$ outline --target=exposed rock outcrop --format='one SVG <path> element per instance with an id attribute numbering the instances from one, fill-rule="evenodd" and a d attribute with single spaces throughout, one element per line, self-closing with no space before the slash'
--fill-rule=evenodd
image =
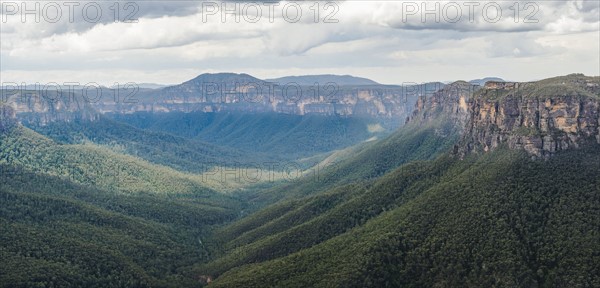
<path id="1" fill-rule="evenodd" d="M 415 109 L 410 117 L 407 117 L 406 122 L 408 124 L 435 129 L 434 132 L 438 137 L 455 137 L 464 133 L 464 129 L 469 118 L 469 102 L 474 91 L 478 90 L 480 86 L 471 84 L 464 81 L 459 81 L 448 85 L 434 94 L 430 97 L 424 96 L 418 98 Z"/>
<path id="2" fill-rule="evenodd" d="M 488 151 L 496 148 L 506 142 L 510 148 L 521 148 L 533 155 L 538 157 L 549 156 L 559 151 L 571 148 L 576 148 L 592 140 L 600 143 L 599 124 L 600 105 L 598 99 L 573 96 L 556 96 L 554 97 L 529 99 L 518 97 L 510 97 L 500 100 L 474 99 L 470 105 L 471 116 L 466 128 L 464 148 L 466 152 L 483 150 Z"/>
<path id="3" fill-rule="evenodd" d="M 208 112 L 238 111 L 247 112 L 271 112 L 302 115 L 309 114 L 356 116 L 383 118 L 398 118 L 403 119 L 412 112 L 417 97 L 435 92 L 443 87 L 442 83 L 417 84 L 404 86 L 392 85 L 341 85 L 331 82 L 316 82 L 310 85 L 300 85 L 294 82 L 281 82 L 277 83 L 261 80 L 245 74 L 221 73 L 217 74 L 204 74 L 184 83 L 158 90 L 141 93 L 134 103 L 122 104 L 106 101 L 94 103 L 93 107 L 102 112 L 131 113 L 140 111 L 149 112 L 168 112 L 172 111 L 187 112 L 199 111 Z"/>
<path id="4" fill-rule="evenodd" d="M 415 110 L 409 121 L 417 121 L 425 122 L 440 119 L 453 122 L 462 134 L 462 141 L 454 150 L 461 155 L 491 151 L 504 144 L 513 149 L 523 149 L 533 156 L 547 158 L 559 151 L 576 148 L 592 143 L 600 143 L 600 77 L 587 77 L 580 74 L 574 74 L 530 83 L 502 82 L 489 82 L 481 89 L 469 87 L 466 82 L 455 82 L 427 99 L 421 98 L 417 101 Z"/>
<path id="5" fill-rule="evenodd" d="M 7 105 L 0 104 L 0 133 L 7 131 L 17 123 L 16 117 L 14 109 L 11 107 Z"/>
<path id="6" fill-rule="evenodd" d="M 419 96 L 431 94 L 443 87 L 442 83 L 413 84 L 404 86 L 372 84 L 366 85 L 340 85 L 330 82 L 317 82 L 308 86 L 295 83 L 276 83 L 262 80 L 246 74 L 219 73 L 215 74 L 204 74 L 181 84 L 153 90 L 145 89 L 137 90 L 127 85 L 118 88 L 94 87 L 77 87 L 68 93 L 65 88 L 58 96 L 56 90 L 51 89 L 53 93 L 45 93 L 45 87 L 39 87 L 38 90 L 14 89 L 1 93 L 15 110 L 18 118 L 24 122 L 37 122 L 42 125 L 52 121 L 70 121 L 77 118 L 94 119 L 99 115 L 93 114 L 116 113 L 155 112 L 159 113 L 174 112 L 209 112 L 280 113 L 302 115 L 311 114 L 353 116 L 376 118 L 396 123 L 410 115 Z"/>
<path id="7" fill-rule="evenodd" d="M 17 90 L 13 91 L 2 91 L 3 96 L 6 100 L 4 105 L 12 108 L 19 122 L 40 125 L 44 125 L 50 122 L 59 121 L 69 122 L 78 119 L 92 121 L 97 120 L 101 115 L 93 109 L 90 104 L 91 101 L 82 95 L 65 92 L 59 93 L 55 91 L 51 93 L 46 91 L 34 90 Z"/>

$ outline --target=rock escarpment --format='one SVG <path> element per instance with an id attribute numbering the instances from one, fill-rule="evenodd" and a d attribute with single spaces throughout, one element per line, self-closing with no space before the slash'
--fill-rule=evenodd
<path id="1" fill-rule="evenodd" d="M 411 116 L 407 118 L 407 124 L 411 122 L 411 125 L 424 126 L 434 129 L 436 135 L 442 137 L 456 137 L 457 134 L 461 135 L 465 133 L 465 128 L 470 116 L 469 105 L 473 93 L 481 87 L 464 81 L 459 81 L 448 85 L 434 94 L 430 97 L 424 96 L 418 98 L 415 109 Z"/>
<path id="2" fill-rule="evenodd" d="M 477 99 L 471 103 L 471 120 L 466 128 L 469 132 L 466 136 L 468 151 L 480 149 L 486 151 L 496 148 L 502 143 L 507 142 L 510 148 L 522 148 L 536 156 L 543 156 L 550 155 L 558 151 L 570 148 L 576 148 L 590 140 L 594 140 L 600 143 L 600 138 L 598 130 L 599 122 L 599 101 L 593 99 L 568 96 L 562 96 L 543 99 L 535 99 L 509 98 L 502 101 L 490 101 Z"/>
<path id="3" fill-rule="evenodd" d="M 11 107 L 7 105 L 0 104 L 0 133 L 1 133 L 8 130 L 16 124 L 17 122 L 14 109 Z"/>
<path id="4" fill-rule="evenodd" d="M 571 75 L 530 83 L 504 83 L 488 82 L 483 89 L 475 93 L 469 104 L 469 116 L 466 126 L 462 145 L 463 153 L 483 151 L 490 151 L 505 143 L 512 149 L 523 149 L 533 156 L 540 157 L 548 157 L 559 151 L 573 148 L 592 143 L 600 143 L 600 79 L 578 75 Z"/>
<path id="5" fill-rule="evenodd" d="M 374 84 L 370 85 L 343 85 L 333 82 L 318 81 L 309 85 L 292 82 L 269 82 L 245 74 L 219 73 L 217 74 L 204 74 L 184 83 L 157 90 L 142 92 L 129 103 L 116 103 L 109 101 L 102 101 L 93 104 L 94 108 L 103 113 L 164 112 L 178 111 L 183 112 L 227 112 L 236 111 L 250 113 L 272 112 L 299 115 L 312 114 L 354 116 L 381 118 L 396 118 L 403 119 L 411 113 L 418 96 L 432 93 L 443 87 L 442 83 L 411 84 L 403 86 Z"/>
<path id="6" fill-rule="evenodd" d="M 428 99 L 420 98 L 416 105 L 416 109 L 408 120 L 425 122 L 440 119 L 452 122 L 462 134 L 462 139 L 454 151 L 463 156 L 469 153 L 483 153 L 505 145 L 512 149 L 523 149 L 533 156 L 546 158 L 562 150 L 578 148 L 593 143 L 600 144 L 600 77 L 587 77 L 578 73 L 566 76 L 527 83 L 505 82 L 489 82 L 482 88 L 471 88 L 464 82 L 455 82 Z M 451 89 L 464 92 L 451 92 Z"/>
<path id="7" fill-rule="evenodd" d="M 50 122 L 61 121 L 69 122 L 77 119 L 90 121 L 97 120 L 101 115 L 93 109 L 90 104 L 90 100 L 79 94 L 75 94 L 64 91 L 59 93 L 55 91 L 50 92 L 41 90 L 25 90 L 8 90 L 2 91 L 3 105 L 10 108 L 16 116 L 17 120 L 22 123 L 29 123 L 39 125 L 44 125 Z"/>
<path id="8" fill-rule="evenodd" d="M 126 114 L 140 112 L 166 113 L 171 112 L 212 112 L 277 113 L 303 115 L 310 114 L 352 116 L 378 119 L 395 123 L 411 114 L 418 96 L 428 95 L 440 89 L 445 84 L 436 82 L 421 84 L 412 83 L 404 85 L 383 85 L 379 84 L 343 85 L 325 80 L 308 85 L 291 82 L 271 82 L 259 79 L 246 74 L 218 73 L 216 74 L 204 74 L 183 83 L 159 89 L 137 89 L 133 84 L 120 85 L 111 88 L 91 86 L 61 87 L 60 92 L 56 86 L 10 87 L 0 92 L 0 97 L 15 109 L 18 119 L 24 122 L 36 122 L 42 125 L 52 121 L 69 121 L 76 118 L 91 120 L 97 118 L 99 114 L 110 113 Z"/>
<path id="9" fill-rule="evenodd" d="M 416 107 L 411 116 L 407 118 L 407 122 L 411 122 L 428 123 L 434 121 L 448 121 L 462 129 L 468 121 L 470 115 L 469 106 L 472 96 L 480 87 L 464 81 L 458 81 L 444 87 L 444 88 L 433 94 L 430 97 L 422 96 L 417 99 Z"/>

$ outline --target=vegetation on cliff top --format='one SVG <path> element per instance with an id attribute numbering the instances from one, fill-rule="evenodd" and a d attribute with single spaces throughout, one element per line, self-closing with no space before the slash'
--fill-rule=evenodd
<path id="1" fill-rule="evenodd" d="M 475 98 L 479 97 L 492 100 L 499 100 L 508 97 L 536 98 L 543 99 L 559 97 L 581 97 L 600 98 L 600 76 L 591 77 L 580 74 L 573 74 L 565 76 L 561 76 L 533 82 L 514 83 L 505 83 L 497 82 L 488 83 L 485 88 L 474 93 Z"/>

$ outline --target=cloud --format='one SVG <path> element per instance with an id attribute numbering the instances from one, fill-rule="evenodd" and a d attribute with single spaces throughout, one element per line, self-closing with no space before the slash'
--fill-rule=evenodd
<path id="1" fill-rule="evenodd" d="M 545 57 L 552 53 L 558 53 L 566 51 L 563 47 L 559 47 L 545 46 L 536 41 L 531 33 L 522 33 L 524 34 L 508 35 L 497 35 L 486 37 L 486 42 L 488 43 L 487 54 L 490 57 L 504 57 L 509 58 L 532 57 Z"/>
<path id="2" fill-rule="evenodd" d="M 598 60 L 600 21 L 599 1 L 583 1 L 519 1 L 520 12 L 515 14 L 515 1 L 498 1 L 503 15 L 497 22 L 491 21 L 493 8 L 484 16 L 483 7 L 490 1 L 480 1 L 470 18 L 464 2 L 442 1 L 344 1 L 325 8 L 325 2 L 279 2 L 272 20 L 267 17 L 267 7 L 263 6 L 260 20 L 255 23 L 246 19 L 257 16 L 253 9 L 242 10 L 249 2 L 226 2 L 229 8 L 236 6 L 240 15 L 225 15 L 227 21 L 223 21 L 222 15 L 202 10 L 204 2 L 186 1 L 138 1 L 137 23 L 114 22 L 110 2 L 100 2 L 104 17 L 97 23 L 82 21 L 34 22 L 22 23 L 20 16 L 11 15 L 1 26 L 0 62 L 3 79 L 7 77 L 67 77 L 71 75 L 96 75 L 92 71 L 102 71 L 102 78 L 128 76 L 138 79 L 151 75 L 169 75 L 167 83 L 193 76 L 185 73 L 228 71 L 248 72 L 255 71 L 271 77 L 268 71 L 275 73 L 306 71 L 338 71 L 342 74 L 363 70 L 388 80 L 394 73 L 405 74 L 402 69 L 410 69 L 412 77 L 442 77 L 439 71 L 457 70 L 468 72 L 489 70 L 497 76 L 505 68 L 495 66 L 503 60 L 528 62 L 532 73 L 547 73 L 562 69 L 545 66 L 549 63 L 570 59 L 572 63 L 561 66 L 583 71 L 593 71 Z M 296 23 L 283 14 L 284 7 L 299 8 L 303 13 Z M 439 5 L 439 21 L 435 21 L 436 15 L 428 14 L 423 22 L 423 2 L 429 10 Z M 457 21 L 448 21 L 452 16 L 454 2 L 462 8 L 462 17 Z M 588 53 L 588 61 L 574 53 Z M 450 72 L 444 79 L 451 80 L 454 74 Z M 64 71 L 52 75 L 43 71 Z M 418 11 L 407 12 L 406 8 L 418 8 Z M 112 69 L 123 73 L 104 73 Z M 186 71 L 179 75 L 170 75 L 176 71 Z M 585 45 L 587 50 L 581 50 L 578 45 Z M 542 72 L 533 65 L 546 68 Z M 125 2 L 120 2 L 122 13 Z M 535 23 L 525 23 L 527 18 Z M 222 2 L 215 2 L 220 9 Z"/>
<path id="3" fill-rule="evenodd" d="M 100 25 L 143 18 L 159 18 L 165 16 L 177 17 L 198 14 L 201 3 L 194 1 L 102 1 L 83 0 L 85 1 L 3 1 L 0 15 L 3 21 L 3 33 L 16 32 L 22 34 L 26 32 L 29 36 L 43 37 L 55 34 L 70 33 L 81 33 Z M 39 19 L 37 22 L 34 14 L 23 15 L 25 10 L 35 11 Z"/>

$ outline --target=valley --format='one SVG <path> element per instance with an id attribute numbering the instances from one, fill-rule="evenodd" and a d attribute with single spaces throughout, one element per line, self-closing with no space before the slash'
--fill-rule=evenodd
<path id="1" fill-rule="evenodd" d="M 243 1 L 0 1 L 0 288 L 484 288 L 600 288 L 600 0 L 528 1 Z"/>
<path id="2" fill-rule="evenodd" d="M 0 226 L 1 260 L 0 287 L 43 287 L 74 286 L 97 287 L 304 287 L 594 287 L 600 285 L 599 235 L 600 183 L 600 78 L 574 74 L 526 83 L 506 82 L 494 79 L 485 83 L 460 81 L 444 84 L 427 93 L 428 85 L 384 87 L 392 92 L 376 93 L 379 83 L 329 75 L 289 79 L 303 84 L 317 79 L 345 79 L 339 90 L 342 107 L 320 100 L 294 104 L 291 110 L 282 109 L 281 102 L 270 103 L 258 92 L 259 104 L 232 101 L 217 102 L 205 88 L 208 81 L 262 81 L 247 74 L 206 74 L 182 84 L 145 90 L 133 106 L 87 103 L 81 95 L 70 95 L 74 101 L 60 104 L 38 96 L 37 102 L 24 103 L 22 92 L 12 91 L 0 106 Z M 420 93 L 407 93 L 415 87 L 424 87 Z M 407 102 L 395 102 L 399 96 Z"/>

